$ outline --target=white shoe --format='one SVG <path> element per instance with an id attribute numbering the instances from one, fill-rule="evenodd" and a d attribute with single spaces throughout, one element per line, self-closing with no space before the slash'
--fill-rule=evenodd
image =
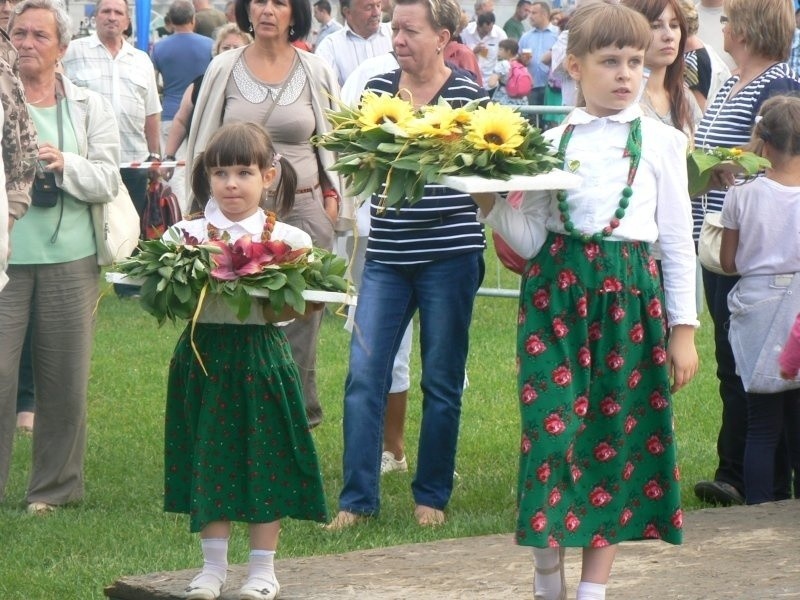
<path id="1" fill-rule="evenodd" d="M 383 451 L 381 458 L 381 474 L 385 474 L 394 471 L 406 472 L 408 469 L 407 461 L 405 455 L 401 460 L 397 460 L 392 452 L 388 451 Z"/>
<path id="2" fill-rule="evenodd" d="M 208 574 L 201 573 L 193 579 L 185 590 L 186 593 L 185 598 L 188 600 L 215 600 L 219 598 L 221 594 L 221 589 L 224 582 L 220 580 L 215 576 Z"/>
<path id="3" fill-rule="evenodd" d="M 267 582 L 263 579 L 258 578 L 252 581 L 247 581 L 242 587 L 240 591 L 240 600 L 273 600 L 277 597 L 280 590 L 280 586 L 276 579 L 271 582 Z"/>

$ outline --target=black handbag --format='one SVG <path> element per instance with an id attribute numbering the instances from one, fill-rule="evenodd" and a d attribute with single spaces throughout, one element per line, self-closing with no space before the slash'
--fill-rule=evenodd
<path id="1" fill-rule="evenodd" d="M 60 193 L 60 189 L 56 184 L 55 173 L 44 171 L 39 161 L 36 162 L 36 170 L 31 193 L 32 205 L 43 208 L 51 208 L 56 206 Z"/>

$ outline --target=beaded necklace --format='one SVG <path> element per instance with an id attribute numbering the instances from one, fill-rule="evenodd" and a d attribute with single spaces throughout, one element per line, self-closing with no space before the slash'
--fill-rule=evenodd
<path id="1" fill-rule="evenodd" d="M 260 238 L 262 243 L 270 240 L 276 221 L 276 214 L 273 212 L 265 209 L 264 212 L 266 218 Z M 220 230 L 210 222 L 207 225 L 208 240 L 220 240 L 221 238 Z"/>
<path id="2" fill-rule="evenodd" d="M 558 208 L 565 231 L 572 237 L 579 239 L 585 243 L 602 241 L 604 237 L 609 237 L 620 224 L 620 221 L 624 216 L 633 192 L 631 187 L 636 174 L 641 156 L 641 119 L 637 117 L 631 122 L 623 156 L 630 158 L 628 174 L 626 184 L 622 191 L 618 206 L 608 225 L 598 232 L 592 233 L 583 233 L 577 230 L 570 217 L 566 191 L 560 189 L 556 194 Z M 566 149 L 575 128 L 575 125 L 568 125 L 563 133 L 560 141 L 558 153 L 564 159 L 566 168 Z"/>

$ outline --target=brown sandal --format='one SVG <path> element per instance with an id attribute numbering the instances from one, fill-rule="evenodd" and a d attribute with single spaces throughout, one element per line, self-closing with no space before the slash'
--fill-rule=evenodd
<path id="1" fill-rule="evenodd" d="M 431 507 L 423 505 L 418 505 L 415 507 L 414 514 L 417 524 L 423 527 L 434 527 L 442 525 L 445 523 L 446 519 L 445 513 L 441 510 Z"/>
<path id="2" fill-rule="evenodd" d="M 339 511 L 339 513 L 335 516 L 331 522 L 323 526 L 323 529 L 330 531 L 341 531 L 364 521 L 369 517 L 366 515 L 362 515 L 345 511 Z"/>

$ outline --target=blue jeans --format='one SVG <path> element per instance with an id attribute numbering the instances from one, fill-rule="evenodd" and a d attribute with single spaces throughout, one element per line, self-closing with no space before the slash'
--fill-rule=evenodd
<path id="1" fill-rule="evenodd" d="M 422 414 L 416 474 L 411 486 L 415 503 L 439 509 L 446 507 L 451 495 L 468 345 L 468 333 L 472 314 L 474 298 L 484 274 L 483 252 L 474 251 L 433 262 L 408 266 L 387 265 L 368 260 L 365 265 L 350 347 L 349 371 L 345 385 L 344 418 L 343 488 L 339 500 L 340 509 L 357 514 L 376 514 L 379 510 L 380 465 L 386 397 L 390 387 L 393 361 L 405 329 L 415 312 L 419 310 L 421 361 Z"/>

